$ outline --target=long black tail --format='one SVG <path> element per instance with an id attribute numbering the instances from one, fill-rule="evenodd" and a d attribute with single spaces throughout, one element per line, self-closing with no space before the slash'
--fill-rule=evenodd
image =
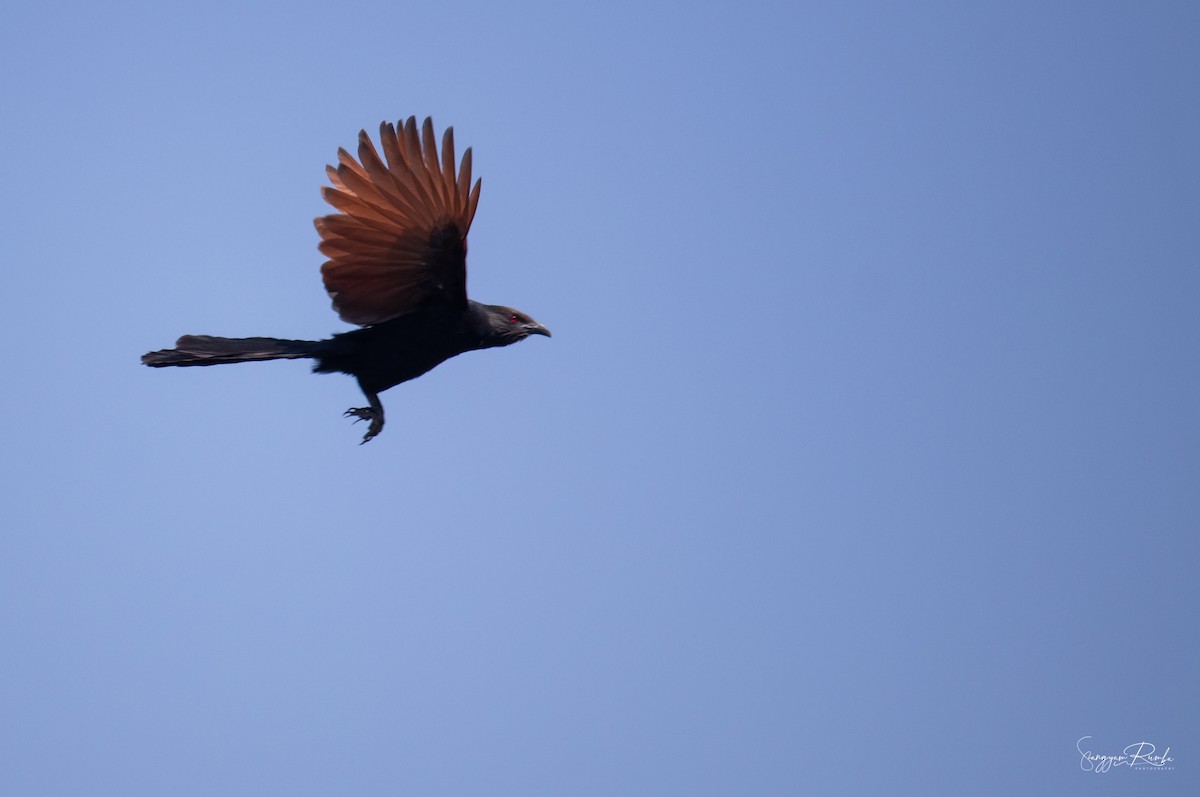
<path id="1" fill-rule="evenodd" d="M 198 335 L 184 335 L 178 339 L 175 348 L 150 352 L 142 356 L 142 364 L 154 367 L 179 366 L 198 366 L 279 359 L 311 358 L 320 355 L 325 349 L 326 343 L 318 341 L 290 340 L 263 337 L 241 338 L 228 338 Z"/>

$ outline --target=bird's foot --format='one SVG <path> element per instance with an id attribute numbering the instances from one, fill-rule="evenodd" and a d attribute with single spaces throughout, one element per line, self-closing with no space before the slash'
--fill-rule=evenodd
<path id="1" fill-rule="evenodd" d="M 370 421 L 369 427 L 360 444 L 364 444 L 374 438 L 381 432 L 384 425 L 384 421 L 381 414 L 377 414 L 370 408 L 351 408 L 344 413 L 344 417 L 353 417 L 356 423 L 363 420 Z"/>

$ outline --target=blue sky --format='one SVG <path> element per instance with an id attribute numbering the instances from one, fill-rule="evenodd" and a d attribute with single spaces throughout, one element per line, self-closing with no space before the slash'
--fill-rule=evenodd
<path id="1" fill-rule="evenodd" d="M 1200 7 L 1190 3 L 460 4 L 66 4 L 10 8 L 0 35 L 6 289 L 0 576 L 0 790 L 4 795 L 651 794 L 1186 794 L 1197 790 L 1197 519 L 1200 515 L 1200 323 Z M 137 357 L 186 333 L 314 338 L 343 330 L 320 286 L 315 231 L 324 166 L 363 129 L 413 114 L 453 125 L 484 183 L 468 264 L 472 297 L 519 307 L 552 328 L 556 337 L 462 357 L 384 395 L 389 427 L 367 447 L 341 411 L 362 401 L 353 381 L 290 362 L 165 371 L 142 368 Z M 1106 755 L 1143 740 L 1172 751 L 1172 770 L 1081 772 L 1077 743 Z"/>

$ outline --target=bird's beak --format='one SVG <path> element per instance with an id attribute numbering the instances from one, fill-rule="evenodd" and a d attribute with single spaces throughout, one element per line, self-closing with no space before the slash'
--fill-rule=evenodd
<path id="1" fill-rule="evenodd" d="M 530 335 L 543 335 L 547 337 L 552 337 L 550 330 L 539 323 L 535 322 L 525 325 L 525 328 Z"/>

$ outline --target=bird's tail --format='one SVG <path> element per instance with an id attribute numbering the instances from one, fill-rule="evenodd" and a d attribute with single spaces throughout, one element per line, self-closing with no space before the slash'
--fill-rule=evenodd
<path id="1" fill-rule="evenodd" d="M 179 366 L 198 366 L 279 359 L 311 358 L 323 353 L 324 344 L 318 341 L 290 340 L 263 337 L 241 338 L 228 338 L 199 335 L 184 335 L 178 339 L 174 349 L 167 349 L 146 353 L 141 359 L 143 364 L 154 367 Z"/>

